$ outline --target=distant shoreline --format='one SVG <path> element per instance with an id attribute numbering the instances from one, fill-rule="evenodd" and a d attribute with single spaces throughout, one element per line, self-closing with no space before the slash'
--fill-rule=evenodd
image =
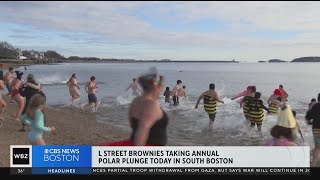
<path id="1" fill-rule="evenodd" d="M 138 61 L 140 60 L 134 61 L 102 61 L 95 61 L 77 60 L 72 60 L 70 61 L 65 61 L 62 63 L 241 63 L 238 61 Z"/>
<path id="2" fill-rule="evenodd" d="M 265 61 L 251 62 L 231 61 L 158 61 L 138 60 L 133 61 L 119 60 L 108 60 L 102 61 L 98 60 L 94 61 L 82 60 L 65 60 L 57 62 L 51 62 L 37 63 L 32 60 L 28 60 L 8 59 L 0 59 L 0 64 L 4 65 L 4 66 L 8 65 L 17 66 L 25 66 L 41 64 L 45 64 L 50 65 L 66 63 L 107 63 L 105 64 L 110 63 L 110 64 L 115 63 L 125 64 L 126 63 L 227 63 L 229 64 L 234 63 L 241 64 L 252 63 L 267 64 L 272 63 L 270 64 L 287 63 L 317 63 L 317 61 L 312 62 L 308 61 L 297 61 L 271 62 Z"/>

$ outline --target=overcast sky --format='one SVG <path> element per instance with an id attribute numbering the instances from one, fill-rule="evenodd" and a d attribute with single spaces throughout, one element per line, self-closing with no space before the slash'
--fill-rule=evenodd
<path id="1" fill-rule="evenodd" d="M 229 60 L 250 61 L 267 60 L 275 58 L 286 60 L 291 60 L 298 57 L 307 56 L 320 56 L 320 2 L 195 2 L 99 2 L 0 2 L 0 41 L 7 41 L 17 47 L 24 49 L 47 50 L 55 50 L 67 57 L 72 55 L 85 56 L 93 56 L 103 58 L 160 59 L 167 58 L 174 60 Z"/>

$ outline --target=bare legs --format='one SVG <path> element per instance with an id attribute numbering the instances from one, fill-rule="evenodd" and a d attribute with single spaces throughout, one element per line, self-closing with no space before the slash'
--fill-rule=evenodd
<path id="1" fill-rule="evenodd" d="M 213 120 L 212 122 L 209 118 L 209 128 L 212 129 L 213 129 Z"/>
<path id="2" fill-rule="evenodd" d="M 10 96 L 9 104 L 10 104 L 14 103 L 12 101 L 13 98 L 10 91 L 9 93 L 4 96 Z"/>
<path id="3" fill-rule="evenodd" d="M 5 109 L 7 105 L 3 99 L 1 97 L 0 100 L 0 109 L 1 107 L 0 112 L 0 128 L 2 126 L 2 122 L 4 119 L 3 114 Z"/>
<path id="4" fill-rule="evenodd" d="M 71 98 L 70 100 L 69 107 L 73 105 L 74 105 L 74 101 L 78 99 L 79 97 L 80 99 L 80 94 L 77 88 L 78 87 L 71 87 L 69 90 Z"/>
<path id="5" fill-rule="evenodd" d="M 213 129 L 213 125 L 215 118 L 215 114 L 208 114 L 209 116 L 209 128 L 212 129 Z"/>
<path id="6" fill-rule="evenodd" d="M 70 107 L 74 105 L 74 101 L 78 99 L 79 97 L 80 99 L 80 95 L 75 95 L 71 97 L 70 102 L 68 106 Z"/>
<path id="7" fill-rule="evenodd" d="M 320 150 L 320 142 L 315 142 L 315 147 L 313 153 L 313 159 L 311 165 L 311 167 L 315 167 L 318 159 L 319 158 Z"/>
<path id="8" fill-rule="evenodd" d="M 93 112 L 96 112 L 97 111 L 100 104 L 100 101 L 97 101 L 95 104 L 95 111 Z"/>
<path id="9" fill-rule="evenodd" d="M 88 106 L 90 105 L 91 106 L 94 104 L 92 103 L 84 103 L 86 104 L 82 104 L 80 107 L 81 111 L 84 112 L 84 109 Z"/>
<path id="10" fill-rule="evenodd" d="M 33 145 L 46 145 L 44 140 L 43 139 L 39 139 L 31 143 Z"/>
<path id="11" fill-rule="evenodd" d="M 5 101 L 1 98 L 0 99 L 0 120 L 3 120 L 4 117 L 3 116 L 4 111 L 7 105 Z"/>
<path id="12" fill-rule="evenodd" d="M 92 108 L 94 108 L 93 111 L 94 112 L 96 112 L 98 110 L 100 103 L 100 101 L 98 101 L 94 103 L 90 103 L 82 104 L 80 107 L 81 111 L 84 112 L 84 109 L 89 106 Z"/>
<path id="13" fill-rule="evenodd" d="M 18 104 L 18 110 L 15 115 L 15 120 L 20 121 L 19 118 L 23 111 L 24 107 L 24 102 L 23 97 L 19 94 L 15 95 L 13 98 Z"/>

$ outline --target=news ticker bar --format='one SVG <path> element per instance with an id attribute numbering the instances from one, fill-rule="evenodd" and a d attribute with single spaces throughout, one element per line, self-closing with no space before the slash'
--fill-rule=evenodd
<path id="1" fill-rule="evenodd" d="M 310 167 L 310 146 L 287 147 L 253 146 L 152 146 L 83 146 L 42 146 L 20 145 L 10 145 L 10 165 L 12 174 L 21 174 L 25 173 L 40 174 L 256 174 L 283 174 L 287 173 L 292 174 L 306 174 L 310 171 L 305 169 Z M 280 167 L 283 170 L 275 172 L 272 168 Z M 249 169 L 246 167 L 254 167 Z"/>
<path id="2" fill-rule="evenodd" d="M 10 168 L 10 175 L 23 175 L 44 174 L 48 175 L 49 174 L 70 175 L 74 174 L 107 175 L 310 175 L 311 172 L 309 168 L 285 168 L 281 167 L 277 168 L 276 167 L 272 168 L 216 168 L 168 168 L 152 168 L 148 167 L 144 168 L 133 168 L 128 168 Z"/>
<path id="3" fill-rule="evenodd" d="M 39 168 L 43 167 L 62 168 L 125 168 L 130 167 L 134 168 L 139 167 L 162 168 L 173 167 L 179 168 L 192 167 L 203 167 L 207 168 L 216 167 L 225 168 L 242 167 L 301 167 L 310 168 L 310 146 L 292 146 L 288 147 L 280 146 L 193 146 L 139 146 L 50 146 L 10 145 L 10 147 L 10 167 L 25 168 Z"/>

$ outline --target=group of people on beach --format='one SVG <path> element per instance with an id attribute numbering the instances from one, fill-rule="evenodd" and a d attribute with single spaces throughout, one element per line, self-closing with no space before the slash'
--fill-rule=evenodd
<path id="1" fill-rule="evenodd" d="M 46 96 L 42 91 L 42 87 L 39 83 L 35 81 L 33 74 L 28 74 L 27 81 L 23 80 L 23 72 L 18 71 L 14 71 L 15 68 L 9 67 L 8 71 L 3 77 L 3 71 L 0 71 L 0 89 L 1 93 L 0 102 L 1 121 L 4 121 L 3 113 L 7 105 L 7 104 L 2 97 L 2 93 L 5 85 L 9 93 L 5 96 L 11 96 L 9 102 L 11 105 L 13 100 L 18 104 L 18 108 L 16 112 L 13 116 L 17 122 L 21 122 L 22 126 L 19 131 L 24 132 L 25 130 L 25 126 L 27 125 L 31 126 L 31 130 L 28 135 L 28 138 L 31 144 L 36 144 L 40 145 L 45 144 L 42 138 L 43 131 L 50 131 L 55 133 L 55 127 L 48 128 L 44 126 L 44 112 L 46 100 Z M 14 78 L 14 72 L 17 75 Z"/>
<path id="2" fill-rule="evenodd" d="M 146 73 L 134 80 L 126 90 L 132 89 L 135 97 L 130 105 L 128 116 L 130 126 L 132 130 L 130 137 L 127 139 L 115 142 L 107 142 L 99 145 L 116 146 L 163 146 L 167 144 L 167 127 L 169 122 L 169 118 L 166 113 L 161 107 L 159 99 L 164 83 L 164 77 L 160 75 L 154 66 Z M 266 143 L 266 145 L 275 146 L 295 146 L 296 132 L 298 124 L 295 118 L 296 113 L 287 103 L 288 93 L 284 90 L 281 84 L 268 99 L 268 108 L 261 99 L 261 93 L 256 91 L 256 86 L 248 86 L 246 90 L 231 98 L 233 101 L 241 97 L 240 105 L 251 129 L 256 125 L 260 133 L 264 118 L 264 110 L 271 114 L 278 116 L 278 121 L 271 130 L 272 139 Z M 15 115 L 15 119 L 20 120 L 25 125 L 31 126 L 31 130 L 28 137 L 31 144 L 40 145 L 44 145 L 45 143 L 42 137 L 42 132 L 56 132 L 55 127 L 44 127 L 44 112 L 46 99 L 41 89 L 41 85 L 34 80 L 32 74 L 29 74 L 26 82 L 22 81 L 23 72 L 16 71 L 17 78 L 13 78 L 13 68 L 9 68 L 9 72 L 4 77 L 4 84 L 0 79 L 0 89 L 2 92 L 5 84 L 12 97 L 18 104 L 19 109 Z M 312 101 L 309 105 L 308 111 L 305 118 L 310 125 L 312 125 L 315 147 L 313 153 L 313 158 L 312 165 L 315 165 L 320 152 L 320 93 L 318 96 L 318 102 Z M 217 107 L 217 103 L 223 103 L 215 89 L 215 84 L 210 83 L 207 90 L 202 93 L 197 100 L 195 107 L 197 109 L 201 100 L 203 100 L 204 108 L 208 115 L 209 121 L 209 127 L 212 128 L 218 111 Z M 166 103 L 171 103 L 171 98 L 174 106 L 179 106 L 179 97 L 186 97 L 186 92 L 182 85 L 182 80 L 178 80 L 172 91 L 167 86 L 164 94 Z M 95 104 L 95 112 L 98 108 L 99 104 L 95 95 L 97 87 L 95 78 L 93 75 L 86 84 L 85 88 L 88 95 L 88 103 L 81 105 L 82 110 L 86 106 Z M 80 97 L 79 86 L 77 82 L 76 74 L 73 74 L 67 83 L 71 97 L 70 106 Z M 6 105 L 2 98 L 0 99 L 1 115 Z M 22 98 L 26 96 L 26 103 Z M 300 129 L 301 136 L 303 137 Z"/>

